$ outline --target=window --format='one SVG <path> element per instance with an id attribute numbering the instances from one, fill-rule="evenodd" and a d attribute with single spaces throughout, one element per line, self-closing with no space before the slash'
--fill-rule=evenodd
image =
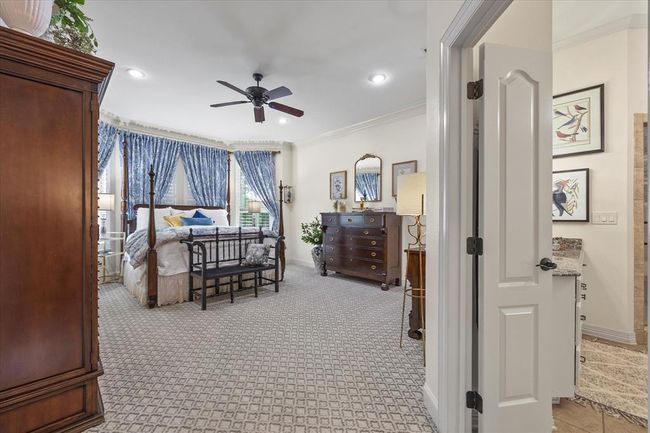
<path id="1" fill-rule="evenodd" d="M 254 215 L 248 212 L 248 204 L 249 200 L 256 200 L 255 194 L 252 192 L 244 174 L 239 169 L 239 225 L 242 227 L 254 227 L 253 221 Z M 257 215 L 257 227 L 261 226 L 263 228 L 270 228 L 270 217 L 268 212 L 262 204 L 262 209 L 261 213 Z"/>
<path id="2" fill-rule="evenodd" d="M 177 177 L 175 172 L 174 175 L 167 191 L 160 202 L 160 204 L 175 204 L 176 202 L 176 183 Z"/>

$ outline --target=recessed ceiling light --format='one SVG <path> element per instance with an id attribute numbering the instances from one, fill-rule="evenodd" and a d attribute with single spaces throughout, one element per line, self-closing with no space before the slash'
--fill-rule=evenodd
<path id="1" fill-rule="evenodd" d="M 383 83 L 387 80 L 387 76 L 386 74 L 378 73 L 379 74 L 374 74 L 369 77 L 369 81 L 374 84 L 378 85 Z"/>
<path id="2" fill-rule="evenodd" d="M 287 119 L 283 117 L 282 117 L 280 118 L 279 118 L 278 122 L 281 124 L 287 124 Z"/>
<path id="3" fill-rule="evenodd" d="M 127 73 L 132 77 L 137 79 L 141 79 L 145 78 L 146 74 L 144 72 L 137 69 L 132 68 L 128 68 L 130 69 L 127 69 Z"/>

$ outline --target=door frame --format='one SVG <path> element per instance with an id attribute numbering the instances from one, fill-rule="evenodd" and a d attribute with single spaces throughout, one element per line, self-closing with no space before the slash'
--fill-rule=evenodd
<path id="1" fill-rule="evenodd" d="M 438 311 L 439 340 L 438 363 L 438 427 L 442 433 L 454 432 L 471 433 L 473 412 L 465 407 L 465 392 L 472 389 L 472 327 L 471 256 L 465 253 L 465 241 L 472 233 L 472 110 L 466 99 L 465 88 L 467 82 L 472 81 L 472 49 L 512 2 L 512 0 L 465 0 L 459 11 L 441 39 L 440 78 L 440 131 L 438 171 L 439 217 L 437 262 L 439 274 L 437 279 L 439 298 Z"/>

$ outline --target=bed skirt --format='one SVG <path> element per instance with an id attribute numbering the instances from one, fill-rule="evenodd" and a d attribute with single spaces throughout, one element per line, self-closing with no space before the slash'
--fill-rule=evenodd
<path id="1" fill-rule="evenodd" d="M 188 272 L 167 276 L 158 275 L 158 289 L 157 306 L 160 306 L 184 302 L 189 300 L 188 295 Z M 147 305 L 148 298 L 147 293 L 147 268 L 146 264 L 134 269 L 126 259 L 123 265 L 124 285 L 131 294 L 143 305 Z M 274 275 L 274 271 L 264 271 L 263 275 L 270 278 Z M 207 290 L 207 296 L 212 296 L 216 293 L 214 287 Z M 243 283 L 244 288 L 253 287 L 253 281 Z M 195 288 L 200 287 L 200 279 L 195 279 Z M 221 283 L 225 283 L 228 279 L 221 279 Z"/>

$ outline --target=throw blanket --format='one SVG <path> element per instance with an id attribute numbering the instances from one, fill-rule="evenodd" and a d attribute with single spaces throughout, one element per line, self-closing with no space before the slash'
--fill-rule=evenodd
<path id="1" fill-rule="evenodd" d="M 156 230 L 156 243 L 155 248 L 158 249 L 162 246 L 171 242 L 179 241 L 188 237 L 191 229 L 194 236 L 198 236 L 215 235 L 217 226 L 183 226 L 181 227 L 170 227 Z M 125 250 L 129 257 L 129 262 L 134 269 L 145 263 L 148 249 L 147 238 L 147 229 L 142 229 L 136 231 L 127 238 L 125 244 Z M 239 227 L 219 227 L 219 234 L 235 234 L 239 232 Z M 257 233 L 260 229 L 253 227 L 246 227 L 241 229 L 243 234 Z M 264 228 L 262 233 L 266 236 L 278 236 L 275 232 Z"/>

